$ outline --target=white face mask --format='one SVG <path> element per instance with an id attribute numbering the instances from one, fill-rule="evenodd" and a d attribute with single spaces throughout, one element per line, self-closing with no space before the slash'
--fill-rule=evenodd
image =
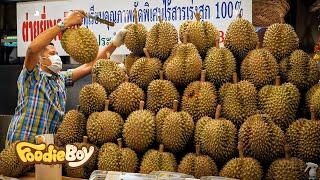
<path id="1" fill-rule="evenodd" d="M 49 56 L 48 58 L 51 62 L 51 65 L 50 66 L 44 65 L 45 66 L 53 72 L 57 74 L 60 70 L 61 72 L 62 66 L 62 62 L 60 56 L 56 55 L 51 55 L 53 56 Z"/>

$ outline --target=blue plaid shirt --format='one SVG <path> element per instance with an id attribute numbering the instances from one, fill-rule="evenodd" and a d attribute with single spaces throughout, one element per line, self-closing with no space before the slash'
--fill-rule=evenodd
<path id="1" fill-rule="evenodd" d="M 66 86 L 72 86 L 72 71 L 69 70 L 55 75 L 49 74 L 41 70 L 37 65 L 31 73 L 24 67 L 21 72 L 17 81 L 18 89 L 18 97 L 17 106 L 15 110 L 15 113 L 10 123 L 7 135 L 7 145 L 18 140 L 33 142 L 36 135 L 48 133 L 55 133 L 64 115 L 66 102 Z"/>

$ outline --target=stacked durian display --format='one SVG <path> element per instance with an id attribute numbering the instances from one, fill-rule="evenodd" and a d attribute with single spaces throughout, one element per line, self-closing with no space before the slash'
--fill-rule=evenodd
<path id="1" fill-rule="evenodd" d="M 298 49 L 299 40 L 293 28 L 288 24 L 275 24 L 270 26 L 265 33 L 263 44 L 259 44 L 253 25 L 242 17 L 238 17 L 232 22 L 227 30 L 224 47 L 219 46 L 219 33 L 212 23 L 201 20 L 200 14 L 196 13 L 196 21 L 185 22 L 181 25 L 179 33 L 172 24 L 159 17 L 159 21 L 149 31 L 135 18 L 135 22 L 127 27 L 129 33 L 125 36 L 125 44 L 131 52 L 125 63 L 125 70 L 118 67 L 109 57 L 96 61 L 92 71 L 93 82 L 83 87 L 80 92 L 79 99 L 80 108 L 67 112 L 57 133 L 58 139 L 62 145 L 70 143 L 82 143 L 82 136 L 88 136 L 87 141 L 99 148 L 95 168 L 100 170 L 148 173 L 155 171 L 168 171 L 189 174 L 196 177 L 217 175 L 245 180 L 274 179 L 304 179 L 306 174 L 302 171 L 306 162 L 320 163 L 320 124 L 317 120 L 320 116 L 320 97 L 319 72 L 316 68 L 316 62 L 303 51 Z M 23 172 L 15 162 L 15 157 L 11 146 L 0 154 L 0 164 L 5 163 L 6 167 L 0 167 L 0 174 L 18 176 Z M 63 44 L 66 49 L 71 51 L 76 31 L 65 31 Z M 85 177 L 89 172 L 74 171 L 66 175 L 77 177 Z M 304 116 L 298 113 L 300 106 L 308 110 Z M 85 57 L 83 61 L 88 61 L 90 55 L 76 55 Z M 15 169 L 10 175 L 7 171 L 11 169 Z M 80 35 L 85 30 L 78 30 Z"/>

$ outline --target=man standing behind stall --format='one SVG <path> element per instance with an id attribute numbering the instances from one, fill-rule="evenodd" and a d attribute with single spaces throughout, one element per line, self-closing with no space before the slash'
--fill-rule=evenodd
<path id="1" fill-rule="evenodd" d="M 66 87 L 72 86 L 74 82 L 90 74 L 95 61 L 99 59 L 106 59 L 106 52 L 113 53 L 115 49 L 123 44 L 123 38 L 127 30 L 120 30 L 109 45 L 102 49 L 98 54 L 96 60 L 65 72 L 61 72 L 62 66 L 62 62 L 54 46 L 51 42 L 58 34 L 68 28 L 78 28 L 82 23 L 83 19 L 85 16 L 85 12 L 79 10 L 70 12 L 68 16 L 63 21 L 41 33 L 32 41 L 27 50 L 24 62 L 24 65 L 17 82 L 18 88 L 18 97 L 17 106 L 9 127 L 7 135 L 6 144 L 7 145 L 18 140 L 33 142 L 36 135 L 48 133 L 55 133 L 65 113 L 66 95 Z"/>

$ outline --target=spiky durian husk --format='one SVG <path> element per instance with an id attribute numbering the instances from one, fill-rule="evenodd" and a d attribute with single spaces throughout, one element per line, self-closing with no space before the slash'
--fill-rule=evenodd
<path id="1" fill-rule="evenodd" d="M 236 62 L 232 52 L 225 48 L 218 48 L 214 47 L 210 49 L 209 50 L 205 59 L 204 66 L 206 70 L 206 76 L 207 80 L 212 82 L 212 83 L 218 87 L 219 87 L 224 83 L 229 82 L 232 78 L 233 73 L 236 72 Z"/>
<path id="2" fill-rule="evenodd" d="M 224 43 L 225 47 L 231 50 L 232 53 L 236 56 L 242 59 L 246 56 L 249 51 L 253 50 L 257 46 L 258 40 L 258 36 L 256 32 L 255 33 L 255 28 L 252 24 L 252 23 L 247 20 L 240 18 L 236 18 L 229 26 L 226 32 Z"/>
<path id="3" fill-rule="evenodd" d="M 152 112 L 148 110 L 137 110 L 130 114 L 127 120 L 124 125 L 123 133 L 123 137 L 125 142 L 127 146 L 137 152 L 143 152 L 149 148 L 151 146 L 155 139 L 156 134 L 155 123 L 155 118 Z"/>
<path id="4" fill-rule="evenodd" d="M 2 175 L 10 177 L 19 177 L 21 176 L 28 171 L 34 166 L 30 165 L 26 165 L 22 163 L 21 162 L 19 157 L 16 152 L 16 144 L 19 142 L 16 142 L 11 144 L 0 152 L 0 175 Z"/>
<path id="5" fill-rule="evenodd" d="M 92 70 L 92 74 L 94 74 L 96 78 L 96 82 L 103 86 L 105 88 L 106 92 L 108 95 L 116 89 L 119 85 L 125 81 L 125 77 L 126 75 L 124 71 L 114 62 L 110 60 L 103 59 L 99 59 L 94 65 Z"/>
<path id="6" fill-rule="evenodd" d="M 261 180 L 263 176 L 263 171 L 262 167 L 258 161 L 252 158 L 248 157 L 245 157 L 241 158 L 235 158 L 229 161 L 223 168 L 220 172 L 220 176 L 245 180 Z"/>
<path id="7" fill-rule="evenodd" d="M 278 74 L 278 65 L 276 60 L 273 56 L 268 50 L 264 49 L 256 49 L 251 51 L 250 51 L 246 57 L 243 61 L 241 65 L 241 79 L 250 81 L 252 83 L 259 89 L 266 85 L 269 85 L 274 84 L 274 79 Z"/>
<path id="8" fill-rule="evenodd" d="M 287 158 L 279 159 L 273 162 L 270 166 L 266 174 L 266 180 L 304 180 L 308 179 L 307 173 L 305 172 L 304 172 L 306 168 L 306 164 L 301 160 L 297 158 L 293 157 L 291 158 Z"/>
<path id="9" fill-rule="evenodd" d="M 257 113 L 257 93 L 256 89 L 253 84 L 248 81 L 242 81 L 240 82 L 235 84 L 227 83 L 223 85 L 220 89 L 220 99 L 222 106 L 222 116 L 233 122 L 236 126 L 239 129 L 242 123 L 249 117 Z"/>
<path id="10" fill-rule="evenodd" d="M 174 26 L 171 23 L 167 22 L 160 22 L 153 26 L 150 30 L 147 37 L 146 42 L 146 47 L 150 53 L 151 57 L 156 57 L 162 60 L 162 61 L 166 60 L 169 56 L 173 47 L 178 43 L 178 33 Z"/>
<path id="11" fill-rule="evenodd" d="M 97 164 L 99 151 L 98 147 L 94 146 L 95 149 L 92 155 L 88 161 L 84 164 L 78 167 L 74 168 L 72 166 L 72 168 L 67 165 L 67 163 L 63 165 L 64 170 L 66 174 L 68 177 L 81 178 L 89 178 L 92 172 L 97 169 Z M 83 147 L 89 148 L 94 145 L 87 143 L 74 143 L 75 147 L 76 145 L 78 149 L 81 149 Z"/>
<path id="12" fill-rule="evenodd" d="M 178 91 L 175 87 L 173 83 L 167 80 L 153 80 L 149 85 L 147 91 L 147 109 L 148 109 L 156 113 L 157 112 L 162 108 L 173 108 L 173 101 L 175 100 L 179 100 L 180 96 Z"/>
<path id="13" fill-rule="evenodd" d="M 203 176 L 213 176 L 218 174 L 218 169 L 215 163 L 209 156 L 205 155 L 198 155 L 198 156 L 194 153 L 189 153 L 185 156 L 184 156 L 180 163 L 178 167 L 178 172 L 186 174 L 192 175 L 197 178 L 201 178 Z"/>
<path id="14" fill-rule="evenodd" d="M 302 50 L 295 50 L 290 56 L 283 59 L 280 63 L 280 72 L 282 79 L 286 82 L 290 82 L 295 85 L 298 89 L 304 91 L 308 89 L 317 83 L 319 79 L 319 73 L 317 67 L 317 63 L 315 60 L 311 59 L 309 55 Z"/>
<path id="15" fill-rule="evenodd" d="M 177 164 L 175 158 L 173 154 L 168 152 L 160 152 L 156 150 L 152 149 L 148 151 L 147 151 L 143 157 L 140 168 L 140 173 L 147 174 L 151 173 L 153 171 L 164 171 L 175 172 L 177 168 Z"/>
<path id="16" fill-rule="evenodd" d="M 124 63 L 126 71 L 127 74 L 130 75 L 130 71 L 132 66 L 134 63 L 135 62 L 139 59 L 140 59 L 140 57 L 135 55 L 135 54 L 132 53 L 128 55 L 124 61 Z"/>
<path id="17" fill-rule="evenodd" d="M 100 112 L 92 113 L 89 117 L 87 123 L 87 132 L 90 142 L 94 143 L 98 145 L 101 145 L 108 142 L 112 142 L 119 138 L 121 134 L 124 122 L 121 116 L 118 114 L 114 112 L 110 111 L 102 111 L 104 112 Z"/>
<path id="18" fill-rule="evenodd" d="M 162 130 L 164 121 L 167 116 L 173 112 L 173 110 L 168 108 L 164 108 L 160 109 L 156 115 L 155 124 L 156 122 L 156 136 L 157 136 L 156 138 L 158 143 L 161 143 L 163 141 L 162 138 Z"/>
<path id="19" fill-rule="evenodd" d="M 269 50 L 275 57 L 278 61 L 285 57 L 290 55 L 293 51 L 297 49 L 299 45 L 299 39 L 294 29 L 291 25 L 287 24 L 282 24 L 276 23 L 270 26 L 269 26 L 265 33 L 263 43 L 265 48 Z"/>
<path id="20" fill-rule="evenodd" d="M 201 118 L 197 121 L 194 133 L 194 144 L 200 144 L 201 142 L 201 134 L 203 130 L 210 121 L 212 121 L 214 120 L 210 117 L 206 116 Z"/>
<path id="21" fill-rule="evenodd" d="M 291 124 L 287 130 L 286 135 L 286 140 L 288 144 L 290 147 L 290 154 L 292 157 L 296 157 L 308 162 L 320 163 L 320 155 L 319 157 L 320 151 L 320 121 L 303 119 L 299 119 Z"/>
<path id="22" fill-rule="evenodd" d="M 143 57 L 139 59 L 132 65 L 130 72 L 130 82 L 132 82 L 136 84 L 141 88 L 143 89 L 147 89 L 148 85 L 154 80 L 159 78 L 159 74 L 162 65 L 160 60 L 156 58 L 149 58 Z"/>
<path id="23" fill-rule="evenodd" d="M 81 111 L 87 116 L 94 112 L 100 112 L 104 109 L 106 97 L 107 97 L 106 94 L 104 87 L 97 83 L 93 83 L 91 84 L 85 85 L 81 90 L 79 96 L 79 102 Z"/>
<path id="24" fill-rule="evenodd" d="M 200 56 L 197 50 L 193 44 L 189 43 L 185 44 L 180 44 L 176 46 L 173 50 L 171 55 L 168 59 L 164 64 L 164 68 L 165 74 L 168 80 L 172 81 L 176 86 L 181 87 L 186 86 L 190 83 L 200 78 L 201 71 L 202 65 L 202 61 Z"/>
<path id="25" fill-rule="evenodd" d="M 98 168 L 99 170 L 112 171 L 129 172 L 133 172 L 132 173 L 136 171 L 138 163 L 138 159 L 137 155 L 134 151 L 129 148 L 121 148 L 117 145 L 113 143 L 105 143 L 100 149 L 99 153 L 98 162 Z"/>
<path id="26" fill-rule="evenodd" d="M 186 20 L 188 21 L 183 21 L 185 22 L 181 23 L 179 30 L 179 37 L 181 42 L 185 41 L 184 40 L 184 36 L 182 36 L 188 32 L 188 26 L 193 22 L 189 20 Z"/>
<path id="27" fill-rule="evenodd" d="M 99 47 L 97 40 L 93 32 L 87 28 L 83 27 L 82 27 L 78 29 L 72 29 L 72 28 L 65 30 L 62 36 L 61 43 L 62 46 L 65 51 L 76 61 L 82 64 L 87 63 L 92 61 L 96 58 L 98 53 Z"/>
<path id="28" fill-rule="evenodd" d="M 206 124 L 208 125 L 206 125 L 203 129 L 203 130 L 200 135 L 201 147 L 202 151 L 204 154 L 208 154 L 218 165 L 221 165 L 225 163 L 236 155 L 237 147 L 237 130 L 235 126 L 233 125 L 231 121 L 224 119 L 216 119 Z"/>
<path id="29" fill-rule="evenodd" d="M 260 109 L 262 109 L 264 113 L 268 114 L 272 119 L 281 129 L 285 130 L 295 119 L 298 108 L 300 101 L 300 95 L 299 91 L 293 84 L 289 83 L 284 83 L 283 85 L 279 86 L 266 86 L 261 89 L 258 95 Z"/>
<path id="30" fill-rule="evenodd" d="M 320 83 L 315 85 L 307 92 L 306 97 L 306 108 L 307 106 L 309 110 L 311 105 L 312 105 L 316 113 L 318 118 L 320 117 Z"/>
<path id="31" fill-rule="evenodd" d="M 214 115 L 217 103 L 217 97 L 215 88 L 212 83 L 208 82 L 204 82 L 196 81 L 188 85 L 184 92 L 182 99 L 182 110 L 186 111 L 187 112 L 191 114 L 195 122 L 199 120 L 201 118 L 205 116 L 208 116 L 213 117 Z"/>
<path id="32" fill-rule="evenodd" d="M 193 136 L 194 124 L 192 117 L 189 113 L 185 112 L 181 111 L 183 112 L 173 112 L 166 116 L 166 117 L 163 122 L 162 127 L 162 132 L 161 137 L 163 145 L 171 152 L 178 152 L 182 151 Z"/>
<path id="33" fill-rule="evenodd" d="M 147 30 L 144 25 L 139 23 L 140 24 L 130 24 L 126 27 L 127 31 L 125 36 L 124 39 L 124 43 L 127 48 L 133 53 L 137 55 L 139 55 L 143 54 L 143 48 L 145 47 L 147 34 Z"/>
<path id="34" fill-rule="evenodd" d="M 111 108 L 112 109 L 116 112 L 124 116 L 127 116 L 132 112 L 138 109 L 139 109 L 139 105 L 140 101 L 144 101 L 145 95 L 143 90 L 133 83 L 132 83 L 127 82 L 123 83 L 114 91 L 109 95 Z"/>
<path id="35" fill-rule="evenodd" d="M 284 155 L 284 148 L 285 139 L 284 134 L 280 128 L 276 125 L 268 115 L 262 114 L 258 114 L 250 117 L 243 123 L 239 131 L 239 141 L 243 146 L 244 156 L 248 156 L 252 157 L 256 159 L 260 162 L 264 164 L 268 164 Z"/>
<path id="36" fill-rule="evenodd" d="M 185 24 L 184 25 L 185 29 L 180 30 L 180 37 L 182 38 L 187 35 L 187 42 L 194 44 L 202 57 L 204 58 L 205 57 L 208 50 L 215 45 L 215 43 L 219 36 L 219 32 L 215 26 L 210 22 L 206 21 L 196 21 Z"/>
<path id="37" fill-rule="evenodd" d="M 76 110 L 72 110 L 68 112 L 67 112 L 63 119 L 63 120 L 57 131 L 57 140 L 63 145 L 77 142 L 81 142 L 86 132 L 86 126 L 87 120 L 84 115 L 80 112 Z"/>

